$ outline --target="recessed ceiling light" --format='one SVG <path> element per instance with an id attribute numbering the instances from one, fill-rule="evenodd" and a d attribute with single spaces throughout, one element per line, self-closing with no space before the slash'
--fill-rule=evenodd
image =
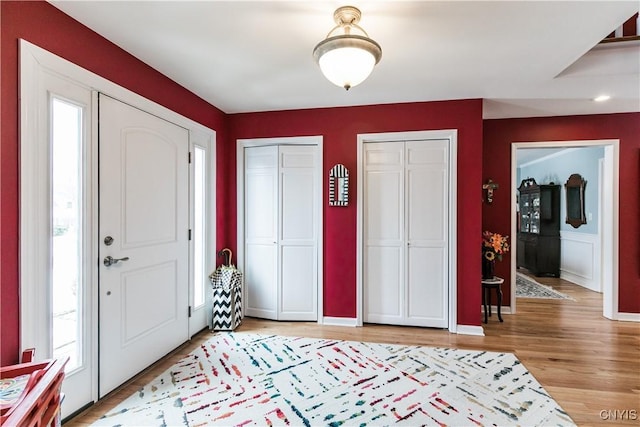
<path id="1" fill-rule="evenodd" d="M 601 95 L 593 99 L 593 101 L 598 102 L 603 102 L 608 100 L 612 97 L 608 95 Z"/>

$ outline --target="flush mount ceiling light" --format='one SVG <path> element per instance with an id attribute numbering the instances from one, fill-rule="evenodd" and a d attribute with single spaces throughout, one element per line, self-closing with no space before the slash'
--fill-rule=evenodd
<path id="1" fill-rule="evenodd" d="M 372 71 L 374 67 L 380 60 L 382 52 L 380 45 L 370 38 L 366 32 L 358 24 L 361 17 L 360 9 L 350 6 L 345 6 L 337 9 L 334 13 L 334 20 L 337 24 L 327 35 L 325 39 L 316 45 L 313 51 L 313 56 L 327 79 L 333 83 L 348 90 L 364 81 Z"/>

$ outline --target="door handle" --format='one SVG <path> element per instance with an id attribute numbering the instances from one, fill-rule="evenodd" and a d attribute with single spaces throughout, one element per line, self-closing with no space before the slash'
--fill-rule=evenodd
<path id="1" fill-rule="evenodd" d="M 118 258 L 114 258 L 111 256 L 106 256 L 103 261 L 104 265 L 108 267 L 112 265 L 116 264 L 121 261 L 128 261 L 129 259 L 129 257 Z"/>

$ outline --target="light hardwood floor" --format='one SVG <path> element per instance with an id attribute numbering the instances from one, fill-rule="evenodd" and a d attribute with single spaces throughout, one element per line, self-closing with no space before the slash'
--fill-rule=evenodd
<path id="1" fill-rule="evenodd" d="M 329 338 L 362 341 L 446 347 L 514 353 L 551 395 L 578 425 L 640 425 L 640 324 L 629 322 L 613 322 L 602 317 L 602 295 L 563 280 L 551 278 L 537 278 L 538 281 L 572 297 L 576 301 L 521 298 L 517 299 L 517 315 L 503 314 L 504 323 L 499 323 L 495 314 L 483 325 L 485 337 L 451 334 L 444 330 L 376 325 L 366 325 L 361 328 L 326 326 L 303 322 L 277 322 L 246 318 L 236 332 L 244 332 Z M 88 425 L 176 362 L 211 336 L 211 332 L 203 331 L 193 339 L 81 414 L 64 424 L 69 427 Z"/>

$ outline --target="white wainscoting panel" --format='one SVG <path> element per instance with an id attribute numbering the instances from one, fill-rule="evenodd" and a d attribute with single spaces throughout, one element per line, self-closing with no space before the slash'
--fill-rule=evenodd
<path id="1" fill-rule="evenodd" d="M 561 231 L 561 278 L 572 282 L 594 291 L 602 293 L 601 272 L 601 258 L 600 239 L 598 234 L 591 234 L 566 231 Z"/>

